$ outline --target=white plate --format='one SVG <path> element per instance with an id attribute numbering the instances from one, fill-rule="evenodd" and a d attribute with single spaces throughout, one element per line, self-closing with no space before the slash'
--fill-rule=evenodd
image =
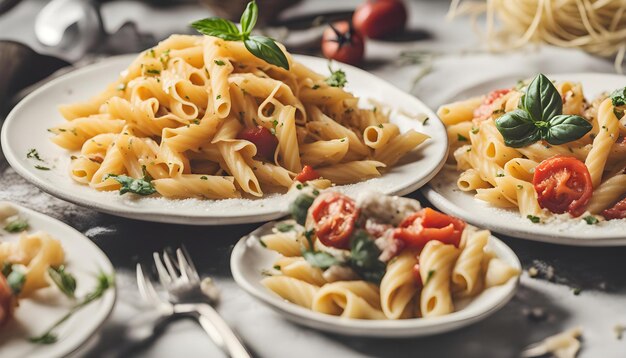
<path id="1" fill-rule="evenodd" d="M 0 357 L 63 357 L 75 351 L 91 337 L 92 337 L 109 316 L 114 306 L 116 298 L 116 289 L 109 289 L 102 298 L 89 304 L 77 312 L 57 329 L 58 339 L 56 343 L 46 345 L 29 343 L 28 338 L 42 333 L 61 317 L 67 313 L 73 302 L 65 297 L 57 288 L 53 286 L 40 290 L 31 298 L 21 300 L 13 318 L 8 324 L 0 329 Z M 78 231 L 57 220 L 23 207 L 16 206 L 21 216 L 27 219 L 30 225 L 29 232 L 44 231 L 60 241 L 65 252 L 67 270 L 75 276 L 77 281 L 76 295 L 80 297 L 93 290 L 97 283 L 96 276 L 100 271 L 110 274 L 115 273 L 112 264 L 103 252 L 92 242 Z M 12 235 L 1 239 L 17 239 L 17 235 Z"/>
<path id="2" fill-rule="evenodd" d="M 379 337 L 411 337 L 431 335 L 449 331 L 463 327 L 483 319 L 494 313 L 505 305 L 513 296 L 519 282 L 519 277 L 513 278 L 503 285 L 490 288 L 472 299 L 462 303 L 458 311 L 439 317 L 396 320 L 371 320 L 349 319 L 315 312 L 284 300 L 259 283 L 264 277 L 262 272 L 271 268 L 279 255 L 275 252 L 262 247 L 257 239 L 264 234 L 270 233 L 275 221 L 262 226 L 239 241 L 234 248 L 231 257 L 231 270 L 234 278 L 238 285 L 254 297 L 293 322 L 316 329 L 348 335 Z M 488 246 L 501 259 L 511 266 L 521 270 L 521 265 L 516 255 L 508 246 L 491 235 Z"/>
<path id="3" fill-rule="evenodd" d="M 284 215 L 288 200 L 277 194 L 258 200 L 231 199 L 218 201 L 189 199 L 185 200 L 172 200 L 161 198 L 139 198 L 128 195 L 121 196 L 114 192 L 100 192 L 75 182 L 67 174 L 70 153 L 50 142 L 50 135 L 46 130 L 64 121 L 56 109 L 59 104 L 86 100 L 99 92 L 130 64 L 134 56 L 122 56 L 109 59 L 97 64 L 80 69 L 50 82 L 31 94 L 15 107 L 6 120 L 1 134 L 2 149 L 9 163 L 20 175 L 50 194 L 73 203 L 115 215 L 151 221 L 206 225 L 260 222 L 275 219 Z M 447 136 L 443 125 L 432 111 L 419 100 L 371 74 L 352 66 L 336 63 L 333 67 L 339 67 L 346 72 L 348 81 L 346 89 L 361 97 L 375 99 L 397 110 L 401 109 L 409 113 L 424 113 L 431 119 L 425 124 L 397 113 L 392 116 L 391 121 L 399 125 L 402 132 L 412 128 L 432 136 L 428 141 L 402 159 L 400 163 L 382 177 L 343 187 L 341 191 L 355 193 L 365 190 L 375 190 L 388 194 L 404 195 L 418 189 L 431 179 L 443 166 L 447 152 Z M 293 56 L 296 60 L 320 73 L 328 73 L 328 60 L 306 56 Z M 34 165 L 41 164 L 25 157 L 33 147 L 54 167 L 49 171 L 37 170 Z"/>
<path id="4" fill-rule="evenodd" d="M 589 225 L 581 218 L 565 221 L 561 220 L 539 224 L 533 224 L 526 218 L 521 217 L 517 210 L 495 208 L 484 202 L 474 198 L 473 193 L 459 191 L 456 184 L 459 174 L 455 169 L 446 166 L 422 191 L 428 200 L 439 209 L 447 213 L 458 217 L 478 227 L 483 227 L 492 231 L 516 237 L 539 241 L 561 244 L 583 246 L 603 246 L 626 245 L 626 220 L 615 220 L 603 222 L 596 225 Z M 617 75 L 583 73 L 581 74 L 567 74 L 549 75 L 550 80 L 565 81 L 582 82 L 585 97 L 591 99 L 603 92 L 626 86 L 626 77 Z M 491 81 L 466 89 L 450 101 L 457 100 L 487 93 L 494 89 L 511 87 L 520 77 Z"/>

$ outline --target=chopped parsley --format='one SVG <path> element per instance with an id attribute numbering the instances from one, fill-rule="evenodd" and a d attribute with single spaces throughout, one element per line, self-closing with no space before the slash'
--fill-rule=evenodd
<path id="1" fill-rule="evenodd" d="M 208 180 L 208 177 L 203 175 L 203 176 L 200 177 L 201 180 Z"/>
<path id="2" fill-rule="evenodd" d="M 457 140 L 461 142 L 461 141 L 465 141 L 465 142 L 469 140 L 464 136 L 460 134 L 457 134 Z"/>
<path id="3" fill-rule="evenodd" d="M 148 74 L 152 74 L 157 75 L 161 73 L 161 71 L 157 69 L 147 69 L 146 72 Z"/>
<path id="4" fill-rule="evenodd" d="M 26 156 L 29 159 L 33 158 L 39 161 L 43 161 L 40 156 L 37 150 L 33 148 L 29 150 Z"/>
<path id="5" fill-rule="evenodd" d="M 222 97 L 221 94 L 219 94 L 216 96 L 216 100 L 222 99 L 220 98 Z"/>
<path id="6" fill-rule="evenodd" d="M 589 225 L 594 225 L 598 223 L 599 221 L 596 217 L 592 215 L 589 215 L 583 218 L 583 220 Z"/>
<path id="7" fill-rule="evenodd" d="M 500 173 L 496 174 L 496 177 L 503 177 L 506 175 L 503 173 Z"/>
<path id="8" fill-rule="evenodd" d="M 320 88 L 320 86 L 316 84 L 317 85 L 312 86 L 311 89 L 316 90 Z"/>
<path id="9" fill-rule="evenodd" d="M 105 176 L 103 180 L 111 178 L 116 180 L 121 186 L 119 191 L 121 196 L 122 195 L 128 192 L 144 196 L 153 194 L 157 191 L 152 184 L 152 178 L 146 171 L 145 166 L 142 167 L 144 174 L 143 178 L 138 179 L 130 177 L 125 175 L 121 175 L 109 174 Z"/>
<path id="10" fill-rule="evenodd" d="M 294 231 L 292 230 L 296 227 L 292 224 L 284 223 L 278 223 L 280 224 L 276 225 L 276 229 L 280 232 L 285 232 Z"/>
<path id="11" fill-rule="evenodd" d="M 339 69 L 335 71 L 334 72 L 330 66 L 329 65 L 329 69 L 331 73 L 331 74 L 325 81 L 329 86 L 334 87 L 342 88 L 346 85 L 347 81 L 345 72 L 343 70 Z"/>
<path id="12" fill-rule="evenodd" d="M 219 66 L 223 66 L 226 64 L 221 60 L 216 60 L 218 59 L 214 60 L 214 63 Z"/>
<path id="13" fill-rule="evenodd" d="M 4 228 L 4 230 L 5 230 L 12 233 L 16 233 L 21 232 L 27 229 L 28 229 L 29 225 L 28 221 L 24 219 L 18 218 L 9 222 Z"/>
<path id="14" fill-rule="evenodd" d="M 532 215 L 528 214 L 530 215 L 527 215 L 527 219 L 528 219 L 533 223 L 538 223 L 540 222 L 540 218 L 536 216 Z"/>
<path id="15" fill-rule="evenodd" d="M 476 134 L 480 132 L 478 131 L 481 130 L 477 127 L 472 127 L 471 132 L 472 134 Z"/>
<path id="16" fill-rule="evenodd" d="M 35 165 L 34 167 L 39 170 L 42 170 L 47 171 L 51 169 L 48 167 L 43 166 L 39 165 Z"/>
<path id="17" fill-rule="evenodd" d="M 422 124 L 425 125 L 426 125 L 430 118 L 428 117 L 427 117 L 423 120 Z"/>
<path id="18" fill-rule="evenodd" d="M 426 286 L 435 274 L 437 272 L 434 270 L 429 270 L 427 276 L 427 277 L 424 283 L 424 286 Z"/>
<path id="19" fill-rule="evenodd" d="M 380 128 L 384 128 L 383 124 L 379 124 L 378 127 Z"/>

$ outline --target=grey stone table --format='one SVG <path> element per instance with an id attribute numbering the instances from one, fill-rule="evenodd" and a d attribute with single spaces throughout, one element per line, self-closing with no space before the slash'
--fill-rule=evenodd
<path id="1" fill-rule="evenodd" d="M 518 254 L 525 268 L 536 266 L 543 272 L 554 270 L 554 280 L 531 278 L 524 272 L 520 288 L 512 301 L 496 314 L 478 324 L 450 333 L 432 337 L 409 339 L 362 339 L 318 332 L 289 323 L 250 297 L 236 286 L 229 271 L 229 254 L 237 239 L 254 229 L 258 224 L 228 226 L 196 227 L 143 222 L 106 215 L 61 201 L 41 192 L 18 176 L 0 155 L 0 200 L 10 200 L 57 218 L 81 231 L 98 245 L 110 258 L 117 270 L 119 300 L 113 314 L 96 337 L 79 353 L 85 356 L 119 355 L 127 339 L 126 324 L 135 316 L 150 309 L 141 303 L 134 281 L 134 264 L 149 261 L 153 251 L 185 244 L 202 274 L 213 276 L 224 293 L 220 311 L 228 322 L 237 330 L 259 357 L 486 357 L 517 357 L 525 346 L 570 327 L 581 325 L 584 331 L 583 347 L 578 357 L 626 357 L 626 339 L 619 340 L 613 331 L 616 324 L 626 325 L 626 248 L 583 248 L 552 245 L 501 236 Z M 612 72 L 612 63 L 576 51 L 543 48 L 505 55 L 493 55 L 474 50 L 479 40 L 472 34 L 468 20 L 444 22 L 447 5 L 445 1 L 410 2 L 412 28 L 431 35 L 426 39 L 415 42 L 369 42 L 367 49 L 368 62 L 363 66 L 375 74 L 414 94 L 434 108 L 466 87 L 503 76 L 522 78 L 538 73 L 589 72 Z M 119 1 L 105 4 L 103 9 L 107 26 L 114 28 L 120 15 L 131 16 L 145 30 L 160 38 L 170 33 L 184 31 L 186 23 L 203 15 L 201 9 L 189 5 L 160 11 L 138 3 Z M 150 357 L 222 357 L 220 353 L 195 322 L 183 319 L 173 322 L 148 346 L 132 355 Z M 0 38 L 16 39 L 42 50 L 34 41 L 31 19 L 42 6 L 41 2 L 27 0 L 0 20 Z M 425 64 L 401 65 L 396 61 L 401 51 L 416 50 L 433 55 L 431 70 L 415 86 L 412 79 L 424 72 Z M 359 1 L 324 1 L 304 1 L 287 14 L 304 13 L 312 9 L 347 9 Z M 532 317 L 532 310 L 545 312 L 543 317 Z M 410 196 L 423 200 L 418 191 Z"/>

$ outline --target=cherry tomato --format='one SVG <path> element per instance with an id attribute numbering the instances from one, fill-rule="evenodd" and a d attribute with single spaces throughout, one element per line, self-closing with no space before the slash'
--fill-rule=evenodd
<path id="1" fill-rule="evenodd" d="M 315 231 L 316 235 L 324 245 L 342 249 L 348 248 L 349 240 L 352 233 L 359 214 L 359 210 L 352 199 L 344 195 L 335 192 L 321 193 L 313 203 L 309 211 L 315 223 Z"/>
<path id="2" fill-rule="evenodd" d="M 322 45 L 322 52 L 326 58 L 331 59 L 350 64 L 355 65 L 359 64 L 362 60 L 364 55 L 364 42 L 362 37 L 358 32 L 353 29 L 351 24 L 346 21 L 330 24 L 323 34 Z"/>
<path id="3" fill-rule="evenodd" d="M 465 224 L 462 220 L 447 215 L 430 208 L 425 208 L 406 217 L 395 230 L 394 237 L 403 240 L 410 247 L 423 247 L 428 241 L 437 240 L 447 244 L 452 244 L 458 247 Z"/>
<path id="4" fill-rule="evenodd" d="M 584 211 L 585 207 L 592 195 L 593 187 L 590 175 L 588 170 L 584 163 L 574 157 L 560 156 L 555 156 L 541 162 L 535 169 L 533 180 L 533 184 L 538 197 L 538 201 L 540 206 L 549 210 L 553 213 L 561 213 L 568 212 L 574 216 L 580 216 Z"/>
<path id="5" fill-rule="evenodd" d="M 407 20 L 407 11 L 403 2 L 399 0 L 368 0 L 357 7 L 355 11 L 352 19 L 355 29 L 367 37 L 379 39 L 402 32 L 405 28 Z"/>
<path id="6" fill-rule="evenodd" d="M 505 95 L 511 91 L 510 89 L 498 89 L 500 90 L 495 90 L 489 93 L 484 99 L 482 103 L 479 107 L 474 110 L 474 118 L 481 120 L 487 119 L 492 115 L 493 111 L 492 104 L 498 99 Z"/>
<path id="7" fill-rule="evenodd" d="M 266 160 L 269 161 L 273 160 L 275 151 L 278 145 L 278 139 L 266 128 L 258 125 L 257 127 L 245 128 L 240 131 L 237 137 L 240 139 L 247 140 L 253 143 L 257 149 L 257 156 Z"/>
<path id="8" fill-rule="evenodd" d="M 312 180 L 320 178 L 320 176 L 311 166 L 307 165 L 305 165 L 302 170 L 294 179 L 302 183 Z"/>
<path id="9" fill-rule="evenodd" d="M 626 198 L 624 198 L 613 206 L 613 207 L 603 210 L 601 214 L 608 220 L 617 219 L 622 219 L 626 218 Z"/>
<path id="10" fill-rule="evenodd" d="M 12 316 L 13 311 L 15 304 L 15 299 L 12 291 L 4 275 L 0 273 L 0 327 L 6 323 Z"/>
<path id="11" fill-rule="evenodd" d="M 412 270 L 413 278 L 414 278 L 414 282 L 416 286 L 421 288 L 423 285 L 422 279 L 421 276 L 419 269 L 420 267 L 419 263 L 417 263 L 413 266 Z"/>

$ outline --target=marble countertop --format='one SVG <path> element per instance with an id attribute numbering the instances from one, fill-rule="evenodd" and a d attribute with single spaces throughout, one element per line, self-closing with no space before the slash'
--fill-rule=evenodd
<path id="1" fill-rule="evenodd" d="M 626 357 L 626 339 L 618 340 L 613 329 L 617 324 L 626 325 L 626 248 L 588 248 L 559 246 L 500 236 L 519 256 L 525 268 L 532 266 L 552 267 L 556 276 L 552 281 L 531 278 L 524 272 L 518 292 L 510 303 L 488 319 L 458 331 L 431 337 L 408 339 L 380 339 L 344 337 L 303 328 L 290 323 L 239 289 L 232 279 L 229 267 L 229 256 L 235 241 L 259 225 L 196 227 L 143 222 L 103 214 L 58 200 L 40 191 L 17 175 L 0 155 L 0 200 L 10 200 L 60 219 L 82 232 L 96 243 L 110 258 L 116 268 L 119 299 L 114 311 L 101 332 L 78 353 L 85 356 L 118 356 L 127 338 L 127 322 L 140 313 L 150 309 L 141 303 L 134 277 L 134 267 L 137 262 L 149 263 L 153 251 L 186 245 L 201 273 L 215 278 L 223 294 L 219 310 L 259 357 L 410 357 L 518 357 L 523 347 L 578 324 L 583 327 L 583 344 L 579 357 Z M 525 78 L 537 73 L 594 72 L 613 72 L 613 63 L 577 51 L 544 47 L 497 55 L 476 50 L 478 41 L 467 19 L 446 22 L 444 18 L 448 5 L 447 1 L 412 1 L 410 5 L 410 27 L 429 35 L 418 42 L 368 42 L 366 69 L 415 95 L 434 108 L 469 86 L 500 77 Z M 103 4 L 105 24 L 113 29 L 123 16 L 139 23 L 141 28 L 161 38 L 170 33 L 184 31 L 188 22 L 202 15 L 203 10 L 193 5 L 164 9 L 152 8 L 136 2 L 119 1 Z M 142 357 L 222 357 L 221 353 L 193 320 L 182 319 L 171 323 L 162 335 L 144 349 L 131 355 Z M 32 27 L 32 18 L 42 6 L 42 2 L 27 0 L 0 19 L 0 37 L 22 41 L 40 50 L 47 51 L 35 42 Z M 397 61 L 400 51 L 424 51 L 433 55 L 432 69 L 415 86 L 412 79 L 423 71 L 423 65 L 398 65 Z M 289 10 L 289 14 L 305 13 L 316 8 L 349 9 L 359 1 L 317 1 L 307 1 Z M 543 320 L 529 319 L 528 311 L 541 308 L 547 315 Z M 424 200 L 418 191 L 409 196 Z"/>

